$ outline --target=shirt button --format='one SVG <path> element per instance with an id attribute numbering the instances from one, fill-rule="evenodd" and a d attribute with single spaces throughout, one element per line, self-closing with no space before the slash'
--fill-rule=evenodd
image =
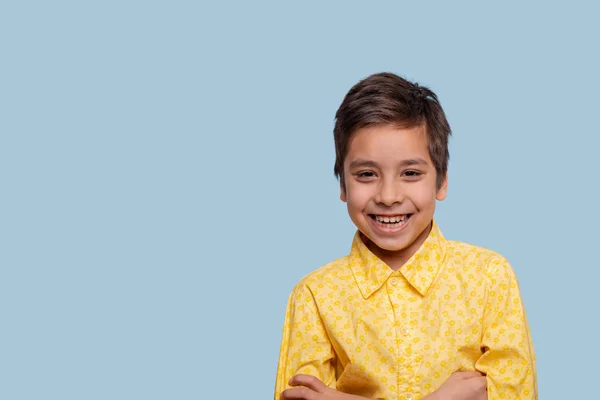
<path id="1" fill-rule="evenodd" d="M 390 284 L 394 286 L 396 286 L 397 285 L 399 281 L 398 278 L 393 278 L 390 280 Z"/>
<path id="2" fill-rule="evenodd" d="M 402 327 L 401 330 L 402 335 L 406 336 L 410 333 L 410 329 L 407 327 Z M 410 396 L 412 396 L 411 394 Z"/>
<path id="3" fill-rule="evenodd" d="M 413 400 L 413 395 L 411 394 L 407 394 L 405 397 L 406 400 Z"/>

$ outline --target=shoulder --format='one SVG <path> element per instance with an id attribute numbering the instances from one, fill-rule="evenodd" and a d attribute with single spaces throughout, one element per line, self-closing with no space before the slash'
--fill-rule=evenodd
<path id="1" fill-rule="evenodd" d="M 447 253 L 446 258 L 451 264 L 458 265 L 462 265 L 465 267 L 474 267 L 477 271 L 482 272 L 487 279 L 490 279 L 501 276 L 509 279 L 514 276 L 514 272 L 508 260 L 502 255 L 495 251 L 479 246 L 463 242 L 455 241 L 447 241 Z"/>
<path id="2" fill-rule="evenodd" d="M 351 271 L 349 267 L 348 256 L 344 256 L 333 261 L 311 272 L 298 281 L 293 290 L 292 295 L 300 296 L 304 294 L 314 293 L 325 287 L 335 286 L 347 282 L 352 282 L 354 279 Z"/>
<path id="3" fill-rule="evenodd" d="M 296 286 L 301 286 L 312 287 L 321 283 L 348 279 L 351 275 L 351 272 L 348 267 L 348 256 L 344 256 L 333 261 L 313 271 L 301 279 Z"/>

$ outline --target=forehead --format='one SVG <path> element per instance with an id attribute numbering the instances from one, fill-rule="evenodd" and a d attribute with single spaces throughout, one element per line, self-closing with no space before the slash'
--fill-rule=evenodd
<path id="1" fill-rule="evenodd" d="M 432 162 L 429 153 L 427 135 L 424 126 L 418 126 L 407 128 L 398 127 L 393 125 L 375 125 L 359 129 L 352 136 L 350 141 L 345 163 L 349 163 L 356 159 L 363 159 L 370 160 L 382 163 L 387 162 L 395 162 L 407 159 L 418 158 L 425 159 L 430 165 Z"/>

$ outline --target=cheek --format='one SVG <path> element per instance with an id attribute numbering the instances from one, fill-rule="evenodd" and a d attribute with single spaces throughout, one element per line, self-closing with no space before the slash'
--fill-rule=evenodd
<path id="1" fill-rule="evenodd" d="M 347 190 L 346 195 L 349 209 L 362 209 L 369 201 L 372 197 L 368 187 L 362 186 L 355 186 L 347 185 Z"/>
<path id="2" fill-rule="evenodd" d="M 417 206 L 421 209 L 427 209 L 435 207 L 436 195 L 437 191 L 429 187 L 421 187 L 420 190 L 415 190 L 412 195 L 411 198 Z"/>

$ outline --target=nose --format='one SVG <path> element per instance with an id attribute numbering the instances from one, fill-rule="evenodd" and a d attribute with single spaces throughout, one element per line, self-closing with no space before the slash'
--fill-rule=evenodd
<path id="1" fill-rule="evenodd" d="M 386 181 L 382 180 L 378 188 L 378 190 L 374 199 L 376 202 L 382 204 L 386 206 L 391 206 L 396 203 L 402 203 L 403 195 L 401 185 L 397 182 L 392 181 L 394 180 L 388 180 Z"/>

